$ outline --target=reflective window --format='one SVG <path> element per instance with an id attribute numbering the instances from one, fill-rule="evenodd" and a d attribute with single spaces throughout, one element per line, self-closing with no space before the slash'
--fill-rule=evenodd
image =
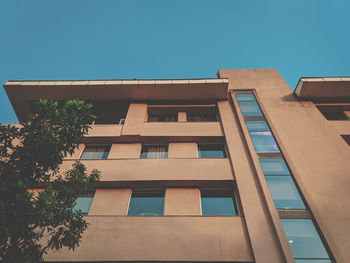
<path id="1" fill-rule="evenodd" d="M 73 209 L 73 211 L 77 212 L 83 215 L 88 215 L 89 210 L 93 199 L 93 194 L 88 194 L 77 198 L 76 201 L 76 203 Z"/>
<path id="2" fill-rule="evenodd" d="M 255 101 L 242 101 L 238 103 L 243 116 L 247 117 L 250 116 L 263 116 L 263 115 L 258 105 Z"/>
<path id="3" fill-rule="evenodd" d="M 332 263 L 330 259 L 296 259 L 295 262 L 298 263 Z"/>
<path id="4" fill-rule="evenodd" d="M 131 198 L 128 213 L 129 216 L 163 216 L 164 200 L 164 192 L 162 191 L 149 191 L 145 190 L 141 191 L 133 190 Z"/>
<path id="5" fill-rule="evenodd" d="M 227 190 L 223 191 L 217 190 L 201 190 L 201 197 L 202 215 L 213 215 L 211 216 L 218 215 L 237 215 L 237 211 L 235 201 L 234 195 L 232 190 Z"/>
<path id="6" fill-rule="evenodd" d="M 246 101 L 256 101 L 255 97 L 252 93 L 248 92 L 250 93 L 246 92 L 248 93 L 236 93 L 236 97 L 239 102 Z"/>
<path id="7" fill-rule="evenodd" d="M 226 158 L 226 154 L 225 147 L 223 144 L 199 144 L 198 147 L 199 158 Z"/>
<path id="8" fill-rule="evenodd" d="M 329 259 L 328 254 L 318 233 L 311 219 L 281 219 L 281 222 L 288 240 L 290 246 L 295 259 L 299 259 L 299 263 L 303 260 L 311 259 L 314 260 Z M 314 261 L 303 261 L 309 263 Z"/>
<path id="9" fill-rule="evenodd" d="M 167 158 L 168 156 L 168 145 L 142 145 L 141 153 L 140 158 Z"/>
<path id="10" fill-rule="evenodd" d="M 246 125 L 249 132 L 260 131 L 270 131 L 269 127 L 266 121 L 246 121 Z"/>
<path id="11" fill-rule="evenodd" d="M 276 208 L 281 209 L 306 209 L 306 208 L 297 188 L 296 188 L 295 184 L 293 180 L 290 176 L 265 176 L 271 195 L 275 204 Z"/>
<path id="12" fill-rule="evenodd" d="M 279 152 L 279 148 L 274 138 L 271 133 L 272 132 L 266 131 L 262 131 L 264 132 L 250 132 L 250 135 L 252 139 L 255 149 L 257 153 L 266 152 Z"/>
<path id="13" fill-rule="evenodd" d="M 265 175 L 277 175 L 281 176 L 286 175 L 286 176 L 290 175 L 290 173 L 285 162 L 282 158 L 270 159 L 264 158 L 259 160 L 262 167 L 263 171 Z"/>
<path id="14" fill-rule="evenodd" d="M 86 145 L 80 159 L 107 159 L 111 146 L 109 145 Z"/>

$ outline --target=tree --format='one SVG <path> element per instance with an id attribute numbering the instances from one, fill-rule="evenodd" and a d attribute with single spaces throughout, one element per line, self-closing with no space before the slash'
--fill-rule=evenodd
<path id="1" fill-rule="evenodd" d="M 0 262 L 22 263 L 27 262 L 39 262 L 43 260 L 43 255 L 50 249 L 58 250 L 64 247 L 72 250 L 78 246 L 83 232 L 88 226 L 79 212 L 73 210 L 77 197 L 94 188 L 101 174 L 95 169 L 88 175 L 84 164 L 76 162 L 71 169 L 61 173 L 59 168 L 64 158 L 75 151 L 79 143 L 90 127 L 89 125 L 95 118 L 92 114 L 92 105 L 79 100 L 72 100 L 64 102 L 41 100 L 33 104 L 33 109 L 28 122 L 22 123 L 18 127 L 9 125 L 0 127 Z M 35 195 L 30 189 L 43 186 L 44 190 Z"/>

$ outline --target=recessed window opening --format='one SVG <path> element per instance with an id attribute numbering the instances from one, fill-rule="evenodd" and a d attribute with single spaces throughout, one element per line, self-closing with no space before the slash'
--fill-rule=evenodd
<path id="1" fill-rule="evenodd" d="M 224 144 L 207 144 L 202 143 L 198 144 L 198 154 L 199 158 L 227 158 L 225 146 Z"/>
<path id="2" fill-rule="evenodd" d="M 141 190 L 133 189 L 131 197 L 128 212 L 128 216 L 162 216 L 164 209 L 164 190 Z"/>
<path id="3" fill-rule="evenodd" d="M 317 106 L 317 107 L 319 110 L 327 120 L 348 120 L 350 119 L 345 112 L 346 111 L 350 111 L 350 106 Z"/>
<path id="4" fill-rule="evenodd" d="M 86 145 L 80 158 L 80 159 L 84 160 L 93 159 L 107 159 L 110 151 L 111 145 Z"/>
<path id="5" fill-rule="evenodd" d="M 140 158 L 144 159 L 159 158 L 167 158 L 168 156 L 168 145 L 156 145 L 151 144 L 147 145 L 142 145 L 141 151 Z"/>
<path id="6" fill-rule="evenodd" d="M 201 199 L 202 215 L 209 216 L 226 216 L 224 215 L 231 216 L 238 215 L 238 212 L 236 203 L 233 190 L 208 189 L 203 189 L 200 191 L 201 195 Z"/>
<path id="7" fill-rule="evenodd" d="M 79 213 L 82 215 L 88 215 L 93 198 L 94 194 L 95 193 L 87 193 L 81 196 L 80 196 L 76 199 L 76 203 L 73 209 L 74 212 Z"/>
<path id="8" fill-rule="evenodd" d="M 96 118 L 93 124 L 124 124 L 124 123 L 127 113 L 129 107 L 129 103 L 114 101 L 100 101 L 96 102 L 93 102 L 93 113 L 96 117 Z"/>

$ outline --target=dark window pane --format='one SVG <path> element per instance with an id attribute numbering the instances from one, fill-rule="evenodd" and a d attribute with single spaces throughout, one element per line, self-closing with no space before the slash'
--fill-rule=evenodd
<path id="1" fill-rule="evenodd" d="M 88 195 L 86 196 L 78 197 L 76 201 L 76 205 L 74 206 L 73 211 L 77 212 L 83 215 L 87 215 L 89 211 L 92 201 L 93 197 L 92 195 Z"/>
<path id="2" fill-rule="evenodd" d="M 167 158 L 168 156 L 168 146 L 166 145 L 143 145 L 141 151 L 140 159 L 141 158 Z"/>
<path id="3" fill-rule="evenodd" d="M 237 215 L 237 211 L 234 198 L 233 193 L 232 191 L 226 191 L 202 190 L 201 192 L 201 196 L 202 214 L 205 215 Z"/>
<path id="4" fill-rule="evenodd" d="M 239 102 L 246 101 L 256 101 L 255 96 L 251 93 L 236 93 L 236 97 Z"/>
<path id="5" fill-rule="evenodd" d="M 252 132 L 257 131 L 270 131 L 269 127 L 266 121 L 246 121 L 246 124 L 248 131 Z"/>
<path id="6" fill-rule="evenodd" d="M 133 191 L 129 206 L 128 215 L 149 216 L 159 216 L 163 215 L 164 199 L 164 194 L 163 192 L 143 191 Z"/>
<path id="7" fill-rule="evenodd" d="M 201 144 L 199 145 L 198 146 L 199 158 L 226 158 L 226 153 L 224 145 L 218 144 L 219 145 L 213 144 Z"/>
<path id="8" fill-rule="evenodd" d="M 306 208 L 297 188 L 296 188 L 295 184 L 293 180 L 290 176 L 265 176 L 271 195 L 275 204 L 276 208 L 281 209 L 306 209 Z"/>
<path id="9" fill-rule="evenodd" d="M 279 152 L 279 149 L 276 142 L 271 133 L 272 132 L 250 132 L 251 137 L 256 151 L 257 153 L 266 152 Z"/>
<path id="10" fill-rule="evenodd" d="M 84 150 L 81 156 L 81 159 L 107 159 L 110 150 L 110 146 L 103 146 L 105 145 L 100 146 L 96 145 L 92 146 L 87 145 L 89 146 L 85 146 Z"/>
<path id="11" fill-rule="evenodd" d="M 252 116 L 263 116 L 263 115 L 257 103 L 253 101 L 241 101 L 243 102 L 239 102 L 239 106 L 243 116 L 247 116 L 245 117 Z"/>
<path id="12" fill-rule="evenodd" d="M 199 114 L 200 113 L 196 114 L 191 113 L 187 114 L 187 122 L 216 122 L 217 120 L 217 115 L 215 113 Z"/>
<path id="13" fill-rule="evenodd" d="M 148 118 L 148 122 L 177 122 L 178 118 L 177 114 L 173 114 L 175 115 L 149 115 Z"/>
<path id="14" fill-rule="evenodd" d="M 345 114 L 343 111 L 329 111 L 331 112 L 322 111 L 321 113 L 325 116 L 327 120 L 347 120 L 349 119 Z"/>
<path id="15" fill-rule="evenodd" d="M 275 175 L 277 176 L 290 175 L 290 174 L 289 170 L 284 160 L 280 158 L 276 159 L 271 159 L 263 158 L 265 159 L 260 159 L 260 163 L 261 165 L 265 176 L 270 175 Z"/>
<path id="16" fill-rule="evenodd" d="M 290 245 L 294 258 L 299 259 L 330 259 L 325 248 L 313 223 L 311 219 L 281 219 L 281 222 Z"/>

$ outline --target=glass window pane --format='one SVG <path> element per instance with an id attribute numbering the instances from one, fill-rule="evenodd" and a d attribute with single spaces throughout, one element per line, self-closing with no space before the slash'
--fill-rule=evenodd
<path id="1" fill-rule="evenodd" d="M 198 146 L 199 158 L 226 158 L 226 155 L 225 146 L 220 144 L 217 145 L 213 144 L 201 144 L 199 145 Z"/>
<path id="2" fill-rule="evenodd" d="M 159 216 L 163 215 L 164 199 L 164 193 L 162 192 L 152 192 L 144 191 L 146 192 L 138 191 L 133 191 L 129 206 L 128 215 L 149 216 Z"/>
<path id="3" fill-rule="evenodd" d="M 272 132 L 250 132 L 251 137 L 256 151 L 257 153 L 266 152 L 279 152 L 279 149 L 276 142 L 271 133 Z"/>
<path id="4" fill-rule="evenodd" d="M 260 159 L 260 163 L 265 176 L 270 175 L 282 176 L 285 175 L 290 175 L 289 169 L 288 168 L 285 162 L 282 158 L 274 159 L 269 159 L 263 158 L 265 159 Z"/>
<path id="5" fill-rule="evenodd" d="M 95 145 L 93 146 L 85 146 L 85 147 L 80 159 L 107 159 L 110 150 L 110 146 L 103 146 L 105 145 L 99 146 L 95 146 Z"/>
<path id="6" fill-rule="evenodd" d="M 217 114 L 213 113 L 202 114 L 198 114 L 188 113 L 187 116 L 187 122 L 216 122 L 217 120 Z"/>
<path id="7" fill-rule="evenodd" d="M 233 192 L 229 191 L 223 191 L 203 190 L 202 189 L 201 194 L 202 215 L 237 215 L 237 211 L 233 194 Z"/>
<path id="8" fill-rule="evenodd" d="M 167 158 L 168 156 L 168 146 L 166 145 L 143 145 L 141 151 L 140 159 L 141 158 Z"/>
<path id="9" fill-rule="evenodd" d="M 332 263 L 330 259 L 296 259 L 295 262 L 298 263 Z"/>
<path id="10" fill-rule="evenodd" d="M 308 258 L 313 259 L 330 259 L 325 248 L 313 223 L 311 219 L 280 219 L 290 246 L 295 259 L 306 259 Z"/>
<path id="11" fill-rule="evenodd" d="M 255 96 L 251 93 L 236 93 L 236 97 L 239 102 L 244 101 L 256 101 Z"/>
<path id="12" fill-rule="evenodd" d="M 252 132 L 257 131 L 270 131 L 269 127 L 266 121 L 246 121 L 246 124 L 248 131 Z"/>
<path id="13" fill-rule="evenodd" d="M 258 102 L 250 101 L 242 101 L 238 103 L 243 116 L 263 116 L 263 115 L 257 103 Z"/>
<path id="14" fill-rule="evenodd" d="M 267 181 L 268 186 L 272 197 L 275 204 L 276 208 L 281 209 L 306 209 L 306 208 L 297 188 L 296 188 L 295 184 L 293 180 L 290 176 L 265 176 Z"/>
<path id="15" fill-rule="evenodd" d="M 148 122 L 177 122 L 177 114 L 172 114 L 174 115 L 148 115 Z"/>
<path id="16" fill-rule="evenodd" d="M 76 201 L 76 205 L 74 206 L 73 211 L 77 212 L 83 215 L 87 215 L 89 211 L 92 201 L 93 197 L 91 196 L 84 196 L 82 197 L 78 197 Z"/>

